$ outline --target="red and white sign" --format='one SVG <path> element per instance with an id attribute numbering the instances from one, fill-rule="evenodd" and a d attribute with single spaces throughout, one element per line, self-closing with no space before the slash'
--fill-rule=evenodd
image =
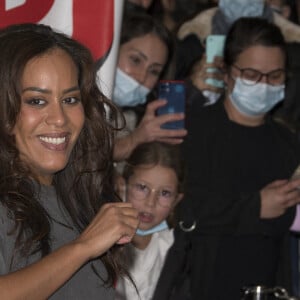
<path id="1" fill-rule="evenodd" d="M 119 45 L 119 36 L 121 23 L 122 19 L 123 5 L 124 0 L 0 0 L 0 28 L 11 24 L 20 23 L 42 23 L 50 26 L 71 36 L 86 45 L 92 51 L 95 61 L 101 66 L 98 73 L 99 77 L 99 85 L 103 92 L 109 97 L 111 96 L 117 60 L 117 53 Z"/>

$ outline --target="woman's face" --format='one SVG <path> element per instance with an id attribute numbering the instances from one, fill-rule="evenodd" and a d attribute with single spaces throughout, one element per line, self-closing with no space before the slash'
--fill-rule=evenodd
<path id="1" fill-rule="evenodd" d="M 140 37 L 131 39 L 131 40 L 121 45 L 120 48 L 118 63 L 118 67 L 124 72 L 128 75 L 133 78 L 141 84 L 150 89 L 153 89 L 158 80 L 161 73 L 167 61 L 168 51 L 166 46 L 161 39 L 160 39 L 155 35 L 150 33 Z"/>
<path id="2" fill-rule="evenodd" d="M 26 162 L 42 184 L 51 184 L 54 173 L 63 169 L 66 165 L 83 126 L 85 117 L 83 107 L 81 101 L 81 96 L 78 84 L 78 73 L 75 64 L 67 53 L 59 49 L 56 49 L 41 56 L 31 59 L 25 67 L 23 75 L 21 79 L 21 107 L 20 112 L 13 130 L 16 140 L 16 145 L 20 153 L 21 159 Z"/>
<path id="3" fill-rule="evenodd" d="M 232 104 L 228 99 L 229 94 L 232 92 L 235 84 L 234 78 L 241 77 L 241 71 L 236 68 L 237 67 L 240 69 L 244 69 L 248 68 L 256 70 L 262 73 L 269 73 L 275 70 L 281 69 L 285 69 L 285 55 L 279 47 L 269 47 L 257 45 L 258 46 L 252 46 L 244 50 L 238 57 L 234 65 L 230 67 L 226 76 L 225 75 L 225 80 L 227 84 L 227 95 L 226 104 L 229 105 L 230 109 L 238 113 Z M 260 83 L 268 83 L 266 76 L 262 76 Z M 243 117 L 247 116 L 240 116 Z"/>
<path id="4" fill-rule="evenodd" d="M 158 165 L 154 166 L 150 165 L 140 165 L 134 169 L 132 176 L 128 179 L 126 191 L 126 200 L 131 203 L 132 203 L 133 207 L 137 209 L 139 213 L 139 218 L 140 222 L 139 227 L 142 230 L 148 230 L 159 224 L 167 218 L 178 202 L 181 199 L 182 195 L 177 193 L 178 187 L 178 181 L 177 176 L 174 170 L 170 168 Z"/>

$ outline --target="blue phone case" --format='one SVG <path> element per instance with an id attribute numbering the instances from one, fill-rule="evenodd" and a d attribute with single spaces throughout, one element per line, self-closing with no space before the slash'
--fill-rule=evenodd
<path id="1" fill-rule="evenodd" d="M 160 81 L 158 88 L 158 99 L 167 99 L 167 104 L 164 106 L 157 109 L 157 115 L 167 114 L 174 113 L 185 113 L 185 87 L 184 82 L 180 81 Z M 168 122 L 160 126 L 165 129 L 180 129 L 184 128 L 184 120 L 179 120 L 181 121 Z"/>
<path id="2" fill-rule="evenodd" d="M 206 40 L 206 53 L 207 61 L 208 63 L 212 63 L 214 61 L 214 57 L 217 56 L 223 56 L 224 47 L 225 39 L 225 35 L 209 35 Z M 206 83 L 220 88 L 224 87 L 224 85 L 223 81 L 217 80 L 212 78 L 208 78 L 207 80 L 206 78 Z M 209 70 L 208 68 L 208 72 L 214 72 L 215 70 L 214 68 L 210 68 Z"/>

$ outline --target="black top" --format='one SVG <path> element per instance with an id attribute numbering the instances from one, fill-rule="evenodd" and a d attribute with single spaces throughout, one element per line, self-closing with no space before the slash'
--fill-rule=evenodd
<path id="1" fill-rule="evenodd" d="M 294 208 L 289 209 L 283 216 L 273 219 L 263 220 L 259 218 L 260 210 L 260 198 L 259 191 L 265 186 L 275 180 L 289 178 L 299 162 L 299 147 L 296 137 L 285 128 L 269 119 L 261 126 L 253 127 L 243 126 L 229 120 L 225 111 L 222 100 L 213 105 L 202 108 L 202 102 L 195 101 L 191 105 L 187 128 L 189 133 L 184 148 L 188 177 L 182 214 L 186 222 L 196 219 L 197 226 L 193 233 L 192 268 L 192 291 L 193 299 L 202 299 L 239 300 L 241 287 L 257 284 L 271 286 L 275 285 L 275 276 L 277 271 L 281 245 L 284 235 L 288 230 L 294 218 Z"/>

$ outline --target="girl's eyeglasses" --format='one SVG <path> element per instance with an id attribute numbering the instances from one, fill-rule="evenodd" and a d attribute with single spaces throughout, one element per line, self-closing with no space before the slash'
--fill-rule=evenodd
<path id="1" fill-rule="evenodd" d="M 172 205 L 177 195 L 178 194 L 169 189 L 164 188 L 156 189 L 151 187 L 144 183 L 136 182 L 132 183 L 127 184 L 128 191 L 130 196 L 137 200 L 143 201 L 144 200 L 154 193 L 155 195 L 156 200 L 159 205 L 163 207 L 170 208 Z"/>

